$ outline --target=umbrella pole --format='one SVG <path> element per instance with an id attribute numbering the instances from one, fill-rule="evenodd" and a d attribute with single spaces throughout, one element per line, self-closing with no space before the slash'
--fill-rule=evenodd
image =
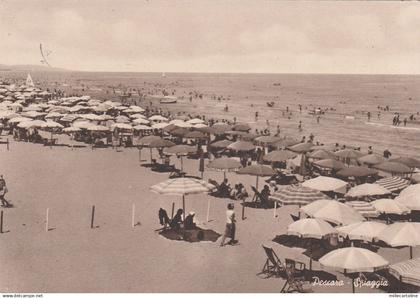
<path id="1" fill-rule="evenodd" d="M 223 171 L 224 175 L 224 181 L 226 178 L 226 171 Z"/>
<path id="2" fill-rule="evenodd" d="M 183 158 L 184 157 L 180 156 L 181 162 L 181 172 L 183 172 Z"/>
<path id="3" fill-rule="evenodd" d="M 185 196 L 184 194 L 182 198 L 183 202 L 182 201 L 183 204 L 183 221 L 185 221 Z"/>
<path id="4" fill-rule="evenodd" d="M 207 215 L 206 220 L 207 218 L 207 222 L 209 222 L 209 218 L 210 208 L 210 199 L 209 197 L 208 202 Z"/>
<path id="5" fill-rule="evenodd" d="M 172 205 L 171 218 L 172 221 L 174 214 L 175 203 L 173 201 Z"/>
<path id="6" fill-rule="evenodd" d="M 142 149 L 138 148 L 139 152 L 139 163 L 141 163 L 141 150 Z"/>
<path id="7" fill-rule="evenodd" d="M 152 165 L 152 148 L 150 148 L 150 162 Z"/>
<path id="8" fill-rule="evenodd" d="M 313 254 L 312 247 L 313 247 L 312 243 L 312 239 L 310 239 L 310 253 L 311 251 L 310 255 L 310 259 L 309 268 L 310 272 L 312 272 L 312 259 L 313 255 L 311 254 Z"/>
<path id="9" fill-rule="evenodd" d="M 410 259 L 414 258 L 413 257 L 413 248 L 414 247 L 410 246 Z"/>
<path id="10" fill-rule="evenodd" d="M 276 215 L 277 211 L 276 213 L 277 209 L 277 201 L 274 201 L 274 215 L 273 215 L 275 219 L 277 217 L 277 213 Z"/>
<path id="11" fill-rule="evenodd" d="M 258 191 L 258 187 L 259 177 L 257 174 L 256 181 L 256 188 Z"/>
<path id="12" fill-rule="evenodd" d="M 355 288 L 354 281 L 354 277 L 352 277 L 352 293 L 355 293 Z"/>

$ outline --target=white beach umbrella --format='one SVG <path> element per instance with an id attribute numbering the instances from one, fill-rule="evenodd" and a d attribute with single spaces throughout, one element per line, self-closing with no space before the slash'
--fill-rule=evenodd
<path id="1" fill-rule="evenodd" d="M 400 196 L 410 196 L 416 194 L 420 194 L 420 184 L 415 184 L 407 187 L 403 190 L 401 191 Z"/>
<path id="2" fill-rule="evenodd" d="M 400 195 L 399 196 L 395 198 L 395 201 L 403 205 L 412 210 L 420 211 L 420 193 L 416 193 L 418 194 L 414 194 Z"/>
<path id="3" fill-rule="evenodd" d="M 371 202 L 371 203 L 376 210 L 380 213 L 391 214 L 395 214 L 402 215 L 410 213 L 410 209 L 404 205 L 395 200 L 391 199 L 381 199 Z"/>
<path id="4" fill-rule="evenodd" d="M 32 120 L 31 118 L 18 116 L 18 117 L 11 118 L 8 122 L 11 123 L 18 123 L 26 121 L 30 121 Z"/>
<path id="5" fill-rule="evenodd" d="M 59 123 L 56 122 L 51 120 L 47 120 L 49 121 L 46 121 L 44 126 L 42 127 L 47 128 L 63 128 L 64 126 Z"/>
<path id="6" fill-rule="evenodd" d="M 114 130 L 117 128 L 123 130 L 132 130 L 133 128 L 130 124 L 126 123 L 115 123 L 111 125 L 111 129 Z"/>
<path id="7" fill-rule="evenodd" d="M 377 240 L 378 236 L 387 226 L 386 224 L 380 222 L 370 221 L 363 221 L 365 222 L 360 222 L 347 225 L 336 228 L 340 235 L 347 236 L 352 240 L 372 241 Z"/>
<path id="8" fill-rule="evenodd" d="M 133 129 L 139 131 L 151 130 L 152 128 L 152 127 L 144 125 L 136 125 L 138 126 L 134 126 Z"/>
<path id="9" fill-rule="evenodd" d="M 160 115 L 154 115 L 148 118 L 150 119 L 148 120 L 153 121 L 168 121 L 168 119 Z"/>
<path id="10" fill-rule="evenodd" d="M 361 222 L 365 220 L 361 214 L 353 208 L 345 204 L 332 200 L 318 200 L 300 208 L 300 210 L 310 216 L 315 218 L 319 218 L 336 224 L 340 224 L 344 225 L 359 222 Z"/>
<path id="11" fill-rule="evenodd" d="M 187 121 L 186 122 L 193 125 L 196 124 L 203 124 L 205 121 L 201 119 L 197 118 L 192 118 L 194 119 L 191 119 Z"/>
<path id="12" fill-rule="evenodd" d="M 378 236 L 379 239 L 385 242 L 389 245 L 393 247 L 406 246 L 410 246 L 410 260 L 412 257 L 412 247 L 419 246 L 420 244 L 420 223 L 408 222 L 397 222 L 387 226 L 387 228 L 382 231 Z"/>
<path id="13" fill-rule="evenodd" d="M 303 186 L 317 190 L 322 191 L 331 191 L 339 193 L 345 193 L 346 191 L 347 182 L 344 181 L 336 178 L 328 177 L 324 176 L 320 176 L 315 178 L 306 181 L 302 183 L 302 187 Z"/>
<path id="14" fill-rule="evenodd" d="M 162 129 L 169 125 L 168 123 L 162 122 L 160 123 L 156 123 L 152 125 L 152 128 L 155 129 Z"/>
<path id="15" fill-rule="evenodd" d="M 149 120 L 141 118 L 137 118 L 131 121 L 135 124 L 149 124 L 150 122 Z"/>
<path id="16" fill-rule="evenodd" d="M 134 119 L 139 118 L 143 118 L 143 119 L 147 118 L 145 115 L 138 113 L 134 114 L 132 114 L 131 113 L 130 118 Z"/>
<path id="17" fill-rule="evenodd" d="M 327 222 L 321 219 L 311 218 L 305 218 L 294 222 L 288 226 L 287 231 L 287 235 L 293 235 L 306 238 L 310 238 L 321 239 L 325 237 L 330 235 L 337 234 L 337 230 L 334 228 Z"/>
<path id="18" fill-rule="evenodd" d="M 378 184 L 365 183 L 353 187 L 344 195 L 347 197 L 357 197 L 374 196 L 392 194 L 389 190 Z"/>

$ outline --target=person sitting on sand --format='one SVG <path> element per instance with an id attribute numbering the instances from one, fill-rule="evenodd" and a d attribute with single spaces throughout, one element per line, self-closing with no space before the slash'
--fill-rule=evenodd
<path id="1" fill-rule="evenodd" d="M 219 190 L 219 195 L 223 197 L 229 197 L 231 192 L 231 187 L 229 183 L 228 184 L 228 179 L 225 178 L 221 184 L 220 183 Z"/>
<path id="2" fill-rule="evenodd" d="M 160 224 L 164 226 L 166 228 L 167 226 L 170 222 L 170 220 L 165 209 L 161 208 L 160 208 L 158 213 Z"/>
<path id="3" fill-rule="evenodd" d="M 265 208 L 267 208 L 269 204 L 269 197 L 271 194 L 271 193 L 270 189 L 268 185 L 265 185 L 263 189 L 260 194 L 260 198 L 262 206 Z"/>
<path id="4" fill-rule="evenodd" d="M 392 154 L 387 148 L 383 153 L 383 157 L 387 159 L 392 156 Z"/>
<path id="5" fill-rule="evenodd" d="M 195 225 L 194 220 L 195 212 L 191 211 L 185 219 L 184 224 L 185 229 L 187 230 L 191 230 L 196 228 L 196 223 Z"/>
<path id="6" fill-rule="evenodd" d="M 173 229 L 179 229 L 182 223 L 182 219 L 183 209 L 178 209 L 176 214 L 170 222 L 170 227 Z"/>
<path id="7" fill-rule="evenodd" d="M 238 200 L 242 200 L 247 197 L 248 197 L 248 193 L 247 193 L 243 184 L 241 183 L 237 184 L 236 183 L 234 190 L 232 192 L 232 198 Z"/>

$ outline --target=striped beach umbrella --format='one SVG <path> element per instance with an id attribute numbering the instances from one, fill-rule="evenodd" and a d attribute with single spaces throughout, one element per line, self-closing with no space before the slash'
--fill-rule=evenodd
<path id="1" fill-rule="evenodd" d="M 373 217 L 377 217 L 379 214 L 378 212 L 370 202 L 362 201 L 349 201 L 344 204 L 346 204 L 351 207 L 358 211 L 361 215 L 367 218 Z"/>
<path id="2" fill-rule="evenodd" d="M 329 197 L 322 193 L 316 190 L 301 186 L 287 186 L 275 192 L 270 198 L 271 199 L 279 202 L 283 205 L 306 205 L 318 200 L 322 200 L 323 199 L 328 201 Z"/>
<path id="3" fill-rule="evenodd" d="M 183 200 L 183 214 L 185 220 L 185 195 L 192 194 L 206 193 L 214 189 L 215 186 L 202 180 L 193 178 L 176 178 L 174 179 L 170 179 L 166 181 L 157 184 L 150 187 L 151 191 L 159 194 L 168 195 L 182 196 Z"/>
<path id="4" fill-rule="evenodd" d="M 420 287 L 420 258 L 415 258 L 417 259 L 412 259 L 404 261 L 389 266 L 389 273 L 395 277 L 401 282 L 409 284 Z"/>
<path id="5" fill-rule="evenodd" d="M 393 176 L 391 177 L 386 177 L 378 180 L 374 183 L 378 184 L 392 192 L 398 191 L 403 189 L 407 187 L 410 183 L 411 182 L 407 180 L 397 176 Z"/>
<path id="6" fill-rule="evenodd" d="M 345 237 L 349 237 L 350 240 L 358 240 L 367 241 L 371 242 L 377 240 L 378 236 L 387 226 L 386 224 L 380 222 L 372 221 L 367 221 L 363 222 L 360 222 L 347 225 L 340 227 L 336 227 L 339 234 Z"/>

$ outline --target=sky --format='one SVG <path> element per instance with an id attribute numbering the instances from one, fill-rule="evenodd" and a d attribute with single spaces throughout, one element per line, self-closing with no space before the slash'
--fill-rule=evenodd
<path id="1" fill-rule="evenodd" d="M 0 64 L 41 64 L 40 43 L 49 54 L 47 58 L 52 66 L 74 70 L 95 71 L 182 72 L 280 73 L 349 73 L 372 74 L 420 74 L 420 2 L 408 1 L 325 1 L 197 0 L 192 1 L 170 0 L 166 1 L 154 0 L 77 1 L 59 0 L 0 0 Z"/>

